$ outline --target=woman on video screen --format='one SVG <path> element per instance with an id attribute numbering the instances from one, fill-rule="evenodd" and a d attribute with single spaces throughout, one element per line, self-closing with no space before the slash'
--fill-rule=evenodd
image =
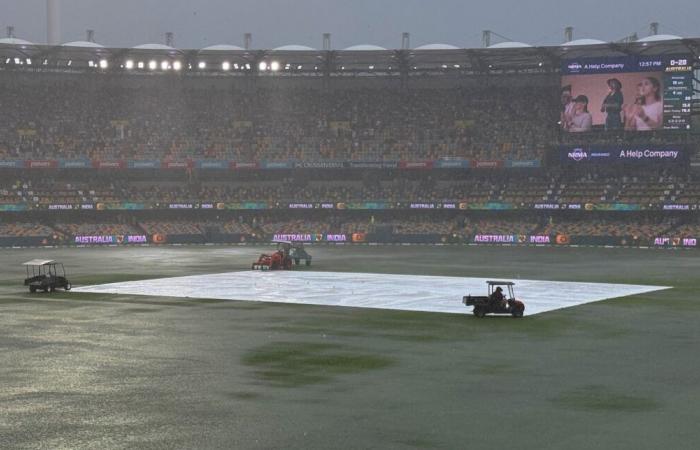
<path id="1" fill-rule="evenodd" d="M 572 132 L 584 132 L 592 130 L 592 116 L 588 111 L 588 97 L 584 95 L 580 95 L 575 98 L 574 103 L 575 103 L 573 115 L 567 129 Z"/>
<path id="2" fill-rule="evenodd" d="M 622 92 L 622 83 L 617 78 L 613 78 L 606 81 L 610 92 L 605 98 L 601 107 L 601 112 L 606 114 L 605 129 L 608 130 L 622 129 L 622 122 L 621 115 L 624 98 Z"/>
<path id="3" fill-rule="evenodd" d="M 630 107 L 625 119 L 626 123 L 626 129 L 645 131 L 657 129 L 661 127 L 663 122 L 663 105 L 661 99 L 661 85 L 658 79 L 654 77 L 645 77 L 638 86 L 638 96 L 634 104 Z"/>

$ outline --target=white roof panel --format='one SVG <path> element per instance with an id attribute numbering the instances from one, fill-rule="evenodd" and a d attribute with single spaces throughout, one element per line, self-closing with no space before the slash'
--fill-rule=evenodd
<path id="1" fill-rule="evenodd" d="M 349 47 L 344 49 L 346 51 L 384 51 L 388 49 L 379 46 L 373 45 L 364 44 L 362 45 L 357 45 Z"/>
<path id="2" fill-rule="evenodd" d="M 93 42 L 85 41 L 72 41 L 74 42 L 70 42 L 62 44 L 62 46 L 67 47 L 73 47 L 94 48 L 103 48 L 105 47 L 101 45 Z"/>
<path id="3" fill-rule="evenodd" d="M 417 47 L 413 50 L 452 50 L 459 49 L 459 47 L 449 44 L 439 43 L 435 43 L 433 44 L 428 44 Z"/>
<path id="4" fill-rule="evenodd" d="M 664 34 L 657 34 L 659 35 L 654 35 L 645 37 L 637 40 L 639 41 L 637 42 L 652 42 L 672 40 L 678 40 L 683 39 L 681 36 Z"/>
<path id="5" fill-rule="evenodd" d="M 206 47 L 201 49 L 201 51 L 241 51 L 245 49 L 243 48 L 238 46 L 225 44 L 216 44 L 218 45 L 214 45 Z"/>

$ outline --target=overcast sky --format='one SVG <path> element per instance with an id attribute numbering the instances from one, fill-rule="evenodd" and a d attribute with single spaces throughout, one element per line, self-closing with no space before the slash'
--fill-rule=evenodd
<path id="1" fill-rule="evenodd" d="M 540 45 L 562 43 L 564 26 L 575 27 L 575 38 L 593 37 L 608 40 L 617 40 L 636 31 L 641 37 L 648 35 L 648 24 L 653 21 L 660 22 L 660 32 L 695 37 L 700 36 L 700 0 L 485 0 L 476 2 L 467 0 L 144 0 L 59 0 L 61 5 L 61 37 L 63 41 L 84 40 L 86 28 L 96 29 L 96 40 L 106 46 L 125 47 L 150 42 L 163 43 L 165 31 L 174 31 L 176 47 L 197 48 L 222 43 L 242 45 L 243 33 L 253 32 L 253 48 L 271 48 L 287 44 L 301 44 L 320 49 L 322 32 L 331 32 L 333 48 L 342 48 L 356 44 L 375 44 L 390 48 L 400 47 L 402 31 L 411 32 L 411 46 L 440 42 L 466 47 L 481 47 L 481 30 L 490 29 L 510 39 Z M 16 36 L 35 42 L 46 42 L 46 0 L 0 0 L 0 26 L 14 25 Z"/>

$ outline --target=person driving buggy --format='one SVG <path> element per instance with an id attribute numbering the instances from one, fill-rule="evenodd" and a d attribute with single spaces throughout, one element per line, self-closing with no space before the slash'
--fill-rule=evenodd
<path id="1" fill-rule="evenodd" d="M 495 291 L 491 294 L 490 299 L 491 304 L 495 306 L 504 306 L 505 301 L 505 297 L 503 293 L 503 289 L 499 286 L 500 287 L 497 287 Z"/>

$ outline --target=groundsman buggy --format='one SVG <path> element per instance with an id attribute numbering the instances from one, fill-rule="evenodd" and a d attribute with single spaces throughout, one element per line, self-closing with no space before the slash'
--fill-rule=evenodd
<path id="1" fill-rule="evenodd" d="M 506 281 L 487 281 L 488 289 L 488 296 L 476 296 L 468 295 L 463 297 L 463 303 L 467 306 L 473 306 L 473 314 L 477 317 L 482 318 L 487 314 L 507 314 L 517 318 L 523 317 L 525 307 L 524 303 L 516 299 L 514 293 L 514 282 Z M 503 294 L 503 299 L 499 300 L 495 294 L 496 290 L 501 286 L 507 288 L 507 294 Z"/>
<path id="2" fill-rule="evenodd" d="M 72 286 L 66 277 L 66 273 L 63 264 L 50 260 L 32 260 L 23 264 L 26 269 L 27 278 L 24 281 L 24 285 L 29 287 L 29 292 L 34 293 L 38 290 L 45 292 L 55 292 L 56 289 L 63 289 L 68 292 Z"/>

